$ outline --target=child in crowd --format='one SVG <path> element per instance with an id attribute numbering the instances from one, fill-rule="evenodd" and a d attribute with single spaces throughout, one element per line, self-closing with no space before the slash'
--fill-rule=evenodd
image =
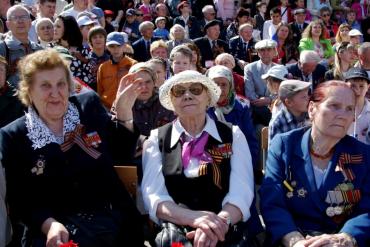
<path id="1" fill-rule="evenodd" d="M 166 71 L 167 65 L 166 61 L 162 58 L 158 57 L 150 59 L 147 63 L 147 65 L 155 71 L 157 75 L 157 79 L 156 82 L 155 87 L 158 88 L 163 84 L 166 79 Z"/>
<path id="2" fill-rule="evenodd" d="M 183 71 L 192 69 L 191 68 L 192 55 L 192 51 L 189 48 L 184 45 L 179 45 L 172 49 L 171 53 L 169 58 L 173 75 L 175 75 Z"/>
<path id="3" fill-rule="evenodd" d="M 167 41 L 169 38 L 169 31 L 165 28 L 166 26 L 166 18 L 164 17 L 157 17 L 155 21 L 155 24 L 157 28 L 154 31 L 154 36 L 155 36 L 162 39 Z"/>
<path id="4" fill-rule="evenodd" d="M 288 132 L 288 131 L 305 126 L 307 123 L 307 114 L 309 98 L 308 92 L 311 85 L 311 83 L 297 80 L 285 80 L 280 84 L 279 91 L 279 98 L 284 106 L 271 120 L 269 124 L 269 138 L 268 136 L 269 143 L 276 134 Z"/>
<path id="5" fill-rule="evenodd" d="M 142 12 L 143 16 L 143 21 L 152 21 L 153 11 L 150 4 L 150 0 L 142 0 L 142 4 L 140 5 L 138 9 Z"/>
<path id="6" fill-rule="evenodd" d="M 132 65 L 136 63 L 136 61 L 124 55 L 125 38 L 122 33 L 118 32 L 113 32 L 107 35 L 107 39 L 106 46 L 111 55 L 111 59 L 103 63 L 99 68 L 97 78 L 97 91 L 100 97 L 102 102 L 107 109 L 111 109 L 113 103 L 115 99 L 118 88 L 121 78 L 127 74 Z"/>
<path id="7" fill-rule="evenodd" d="M 354 67 L 347 71 L 345 78 L 345 81 L 350 85 L 353 90 L 355 94 L 356 99 L 355 116 L 355 121 L 351 125 L 347 132 L 347 134 L 354 137 L 360 141 L 370 145 L 370 137 L 367 141 L 366 137 L 366 133 L 370 124 L 370 102 L 365 98 L 367 90 L 368 92 L 370 80 L 366 71 L 360 68 Z"/>
<path id="8" fill-rule="evenodd" d="M 82 16 L 78 18 L 77 22 L 81 32 L 83 39 L 83 47 L 85 48 L 89 48 L 88 35 L 89 32 L 92 27 L 94 27 L 95 23 L 93 20 L 92 20 L 87 16 Z"/>

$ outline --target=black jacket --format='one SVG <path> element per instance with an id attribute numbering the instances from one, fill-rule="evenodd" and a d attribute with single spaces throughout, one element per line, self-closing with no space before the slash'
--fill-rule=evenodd
<path id="1" fill-rule="evenodd" d="M 213 52 L 211 46 L 207 37 L 206 36 L 194 40 L 194 42 L 197 46 L 199 49 L 201 53 L 201 62 L 203 67 L 205 67 L 205 61 L 210 60 L 214 60 L 217 56 L 218 55 L 225 52 L 227 53 L 229 52 L 228 45 L 224 40 L 218 39 L 216 41 L 217 51 Z"/>

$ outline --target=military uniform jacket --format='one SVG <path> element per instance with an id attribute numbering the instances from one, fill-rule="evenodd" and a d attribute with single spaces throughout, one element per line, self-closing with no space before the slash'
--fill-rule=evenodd
<path id="1" fill-rule="evenodd" d="M 94 92 L 72 96 L 70 100 L 78 109 L 80 120 L 85 129 L 85 133 L 97 133 L 102 142 L 93 149 L 102 154 L 96 159 L 81 148 L 77 143 L 73 144 L 69 150 L 63 152 L 60 145 L 55 142 L 51 142 L 40 148 L 33 147 L 26 124 L 26 115 L 0 130 L 0 158 L 6 172 L 8 201 L 10 206 L 10 214 L 18 217 L 36 232 L 40 231 L 41 225 L 47 218 L 52 217 L 59 220 L 66 216 L 79 212 L 93 212 L 108 206 L 125 212 L 129 215 L 135 215 L 136 209 L 114 170 L 113 164 L 126 161 L 133 155 L 138 135 L 138 130 L 133 133 L 112 120 L 101 104 L 97 96 Z M 41 133 L 38 139 L 42 139 Z"/>
<path id="2" fill-rule="evenodd" d="M 359 247 L 370 246 L 370 151 L 369 147 L 349 136 L 343 138 L 335 145 L 333 155 L 323 179 L 321 185 L 317 188 L 309 151 L 310 130 L 302 128 L 275 136 L 269 148 L 264 180 L 260 190 L 262 215 L 266 226 L 267 232 L 274 244 L 278 243 L 285 234 L 294 231 L 306 232 L 315 231 L 325 233 L 333 233 L 344 232 L 349 234 L 355 238 Z M 343 185 L 345 179 L 340 166 L 343 165 L 343 170 L 351 170 L 354 177 L 352 182 L 353 190 L 360 194 L 359 200 L 353 204 L 352 209 L 346 213 L 329 217 L 327 212 L 329 207 L 341 206 L 335 204 L 335 199 L 331 204 L 327 202 L 330 191 L 334 191 L 339 185 Z M 293 189 L 292 194 L 288 195 L 289 189 L 282 183 L 285 179 Z"/>

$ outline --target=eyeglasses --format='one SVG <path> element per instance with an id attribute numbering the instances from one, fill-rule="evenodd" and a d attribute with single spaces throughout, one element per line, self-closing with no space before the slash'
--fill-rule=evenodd
<path id="1" fill-rule="evenodd" d="M 134 14 L 137 16 L 143 16 L 143 14 Z"/>
<path id="2" fill-rule="evenodd" d="M 30 19 L 30 16 L 28 15 L 22 15 L 18 16 L 10 16 L 9 19 L 11 21 L 25 21 Z"/>
<path id="3" fill-rule="evenodd" d="M 42 31 L 48 30 L 52 30 L 53 28 L 53 26 L 42 26 L 38 28 Z"/>
<path id="4" fill-rule="evenodd" d="M 204 87 L 201 83 L 194 83 L 190 85 L 191 86 L 187 88 L 185 87 L 180 85 L 176 85 L 172 87 L 171 92 L 174 97 L 180 97 L 184 95 L 186 91 L 188 91 L 192 94 L 196 96 L 202 94 Z"/>

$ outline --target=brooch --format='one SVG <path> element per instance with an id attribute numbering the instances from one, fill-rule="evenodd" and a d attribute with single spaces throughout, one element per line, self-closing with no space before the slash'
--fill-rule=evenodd
<path id="1" fill-rule="evenodd" d="M 36 164 L 31 170 L 31 172 L 37 174 L 35 175 L 39 175 L 43 174 L 46 162 L 43 155 L 40 155 L 38 160 L 37 160 Z"/>

